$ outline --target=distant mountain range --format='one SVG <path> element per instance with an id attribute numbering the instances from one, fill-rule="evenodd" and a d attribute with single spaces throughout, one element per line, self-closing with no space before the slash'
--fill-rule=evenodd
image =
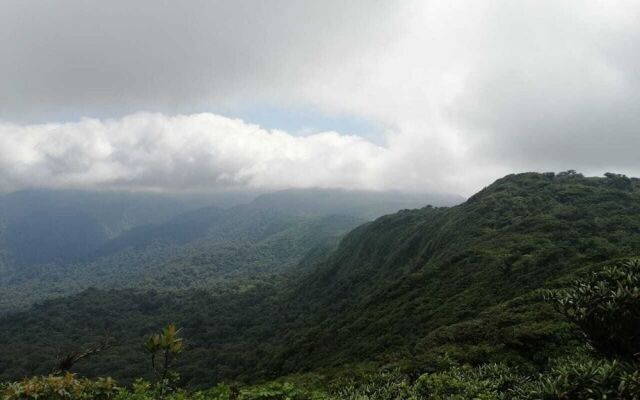
<path id="1" fill-rule="evenodd" d="M 0 295 L 0 312 L 30 304 L 36 300 L 73 293 L 91 286 L 106 288 L 127 287 L 205 287 L 214 288 L 263 278 L 264 274 L 280 274 L 300 261 L 306 253 L 315 247 L 335 244 L 338 237 L 359 224 L 387 212 L 431 203 L 442 205 L 455 203 L 462 198 L 449 195 L 413 195 L 398 193 L 310 189 L 306 190 L 290 190 L 260 195 L 253 199 L 247 194 L 231 194 L 176 196 L 142 193 L 59 191 L 31 190 L 0 196 L 0 287 L 5 288 L 4 295 Z M 179 284 L 165 282 L 168 273 L 179 273 L 183 277 Z"/>

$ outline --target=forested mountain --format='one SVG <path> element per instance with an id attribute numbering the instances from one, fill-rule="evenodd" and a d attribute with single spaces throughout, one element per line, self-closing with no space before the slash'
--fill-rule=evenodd
<path id="1" fill-rule="evenodd" d="M 464 200 L 460 196 L 441 194 L 411 194 L 391 192 L 375 192 L 320 189 L 297 189 L 259 195 L 249 192 L 175 195 L 146 193 L 30 190 L 0 195 L 0 250 L 6 263 L 22 267 L 40 264 L 70 262 L 102 255 L 131 242 L 132 247 L 139 246 L 139 237 L 152 235 L 144 240 L 151 241 L 163 238 L 170 242 L 183 243 L 197 239 L 212 222 L 213 214 L 244 204 L 238 211 L 250 210 L 300 216 L 346 215 L 364 219 L 372 219 L 384 214 L 402 209 L 419 207 L 427 204 L 440 205 L 454 205 Z"/>
<path id="2" fill-rule="evenodd" d="M 507 176 L 473 196 L 463 204 L 452 208 L 427 208 L 400 212 L 361 226 L 349 234 L 324 266 L 306 278 L 295 294 L 309 309 L 308 315 L 316 317 L 309 331 L 294 330 L 286 347 L 293 350 L 282 360 L 288 370 L 315 363 L 326 363 L 330 357 L 337 363 L 382 355 L 384 362 L 406 360 L 406 354 L 432 353 L 440 348 L 472 362 L 485 362 L 506 357 L 526 358 L 520 362 L 535 362 L 536 352 L 522 344 L 554 335 L 547 325 L 538 325 L 519 314 L 525 312 L 545 314 L 548 310 L 543 306 L 527 304 L 535 299 L 533 291 L 568 276 L 581 269 L 621 257 L 640 255 L 640 181 L 612 175 L 606 178 L 586 178 L 574 173 L 558 174 L 524 174 Z M 485 323 L 487 314 L 500 320 L 500 330 L 480 328 L 475 324 Z M 462 341 L 471 340 L 464 350 L 447 347 L 460 336 Z M 452 329 L 447 327 L 465 321 L 469 325 Z M 517 298 L 516 303 L 504 303 Z"/>
<path id="3" fill-rule="evenodd" d="M 0 277 L 0 313 L 27 306 L 38 300 L 75 293 L 88 287 L 117 288 L 125 287 L 167 289 L 204 288 L 210 290 L 243 290 L 259 282 L 270 281 L 298 264 L 311 249 L 318 248 L 317 254 L 323 254 L 336 243 L 337 238 L 364 221 L 363 216 L 376 216 L 384 210 L 394 210 L 403 205 L 428 204 L 451 204 L 458 197 L 442 195 L 424 196 L 354 191 L 310 189 L 286 191 L 261 196 L 245 204 L 232 204 L 243 199 L 241 194 L 175 196 L 125 193 L 26 191 L 0 197 L 0 218 L 3 222 L 0 232 L 0 268 L 4 271 Z M 220 205 L 200 207 L 208 202 Z"/>
<path id="4" fill-rule="evenodd" d="M 110 239 L 115 237 L 128 230 L 141 225 L 163 222 L 179 214 L 202 207 L 216 200 L 199 196 L 174 196 L 154 194 L 119 192 L 65 191 L 41 190 L 25 190 L 0 196 L 0 248 L 4 252 L 6 261 L 21 268 L 36 264 L 56 262 L 62 263 L 76 260 L 80 257 L 85 256 Z"/>
<path id="5" fill-rule="evenodd" d="M 581 274 L 640 254 L 640 181 L 612 174 L 604 178 L 587 178 L 573 172 L 557 174 L 518 174 L 502 178 L 458 206 L 405 210 L 362 225 L 349 233 L 332 253 L 316 252 L 309 263 L 288 279 L 256 284 L 241 291 L 176 290 L 172 291 L 133 289 L 107 290 L 92 289 L 73 296 L 47 301 L 28 310 L 1 317 L 0 378 L 16 379 L 26 374 L 47 373 L 61 349 L 82 349 L 108 332 L 118 340 L 107 353 L 78 365 L 76 371 L 90 376 L 110 375 L 127 382 L 134 376 L 145 376 L 147 360 L 139 350 L 140 337 L 172 321 L 182 327 L 189 343 L 179 366 L 186 385 L 205 386 L 222 379 L 254 380 L 310 371 L 339 375 L 355 368 L 396 367 L 411 375 L 439 369 L 444 359 L 476 365 L 498 361 L 534 373 L 546 369 L 551 358 L 573 352 L 580 335 L 549 305 L 543 302 L 542 288 L 560 287 Z M 181 276 L 167 275 L 168 283 Z"/>

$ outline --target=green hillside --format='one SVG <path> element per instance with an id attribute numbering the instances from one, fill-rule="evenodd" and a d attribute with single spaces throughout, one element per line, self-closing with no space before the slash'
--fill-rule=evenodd
<path id="1" fill-rule="evenodd" d="M 199 288 L 214 291 L 230 291 L 245 290 L 256 284 L 273 281 L 300 264 L 309 251 L 317 247 L 330 248 L 335 246 L 339 237 L 364 221 L 354 217 L 346 216 L 302 217 L 240 206 L 227 210 L 208 208 L 178 216 L 163 224 L 143 226 L 129 231 L 101 246 L 89 260 L 57 264 L 36 265 L 5 275 L 0 281 L 3 291 L 0 295 L 0 313 L 22 308 L 36 301 L 73 294 L 91 287 L 108 289 L 117 288 L 157 289 L 162 290 Z"/>
<path id="2" fill-rule="evenodd" d="M 176 244 L 183 244 L 199 238 L 205 234 L 215 215 L 227 210 L 232 214 L 247 213 L 247 209 L 259 213 L 277 213 L 281 215 L 316 217 L 331 215 L 345 215 L 367 220 L 404 208 L 412 208 L 428 204 L 449 205 L 461 202 L 462 197 L 445 194 L 410 194 L 391 192 L 348 191 L 325 189 L 297 189 L 259 195 L 251 192 L 237 192 L 174 194 L 136 193 L 112 191 L 26 190 L 0 195 L 0 250 L 6 262 L 18 271 L 45 264 L 64 264 L 90 259 L 116 252 L 124 247 L 133 247 L 137 250 L 153 241 L 163 240 Z"/>
<path id="3" fill-rule="evenodd" d="M 171 289 L 204 288 L 211 290 L 243 290 L 265 280 L 271 281 L 300 263 L 310 250 L 317 248 L 316 254 L 324 256 L 336 244 L 338 237 L 369 218 L 392 210 L 426 204 L 453 204 L 460 201 L 460 197 L 440 194 L 406 194 L 390 192 L 347 191 L 323 189 L 300 189 L 264 194 L 249 202 L 251 193 L 171 195 L 137 193 L 30 190 L 0 196 L 0 313 L 24 308 L 39 300 L 73 294 L 90 287 L 106 288 Z M 220 204 L 215 206 L 200 207 L 204 204 Z"/>
<path id="4" fill-rule="evenodd" d="M 572 172 L 557 174 L 518 174 L 502 178 L 457 207 L 403 211 L 360 226 L 346 236 L 332 254 L 315 253 L 305 268 L 282 280 L 259 283 L 245 290 L 216 294 L 203 290 L 89 290 L 75 296 L 48 301 L 26 311 L 1 317 L 0 379 L 16 379 L 26 375 L 47 373 L 60 349 L 83 348 L 108 332 L 118 340 L 107 353 L 77 365 L 76 372 L 90 376 L 109 375 L 129 383 L 134 376 L 148 376 L 147 360 L 140 349 L 141 338 L 172 321 L 183 327 L 188 346 L 178 365 L 187 386 L 209 386 L 220 380 L 252 380 L 312 372 L 335 377 L 381 367 L 414 376 L 441 368 L 443 361 L 475 365 L 496 362 L 530 373 L 546 370 L 550 359 L 574 352 L 581 339 L 571 324 L 543 300 L 542 288 L 561 287 L 580 274 L 640 254 L 640 181 L 616 175 L 592 179 Z M 175 276 L 169 275 L 165 283 L 170 286 Z"/>
<path id="5" fill-rule="evenodd" d="M 439 328 L 462 321 L 479 318 L 482 311 L 525 294 L 590 265 L 613 259 L 640 254 L 640 182 L 619 177 L 591 178 L 566 174 L 524 174 L 507 176 L 472 197 L 462 205 L 450 208 L 426 208 L 389 215 L 358 228 L 347 236 L 325 266 L 304 280 L 293 296 L 306 304 L 307 314 L 314 317 L 307 329 L 294 330 L 288 337 L 287 354 L 281 359 L 287 371 L 332 360 L 336 363 L 374 358 L 386 362 L 406 359 L 407 354 L 415 355 L 430 350 L 429 334 Z M 478 354 L 478 358 L 486 358 L 489 354 Z M 504 348 L 497 356 L 505 356 Z M 502 338 L 493 338 L 499 344 Z"/>

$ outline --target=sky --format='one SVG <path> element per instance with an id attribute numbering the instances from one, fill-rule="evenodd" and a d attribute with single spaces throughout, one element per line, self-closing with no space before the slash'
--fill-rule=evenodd
<path id="1" fill-rule="evenodd" d="M 307 187 L 448 192 L 470 195 L 503 175 L 516 172 L 577 170 L 591 176 L 610 171 L 640 177 L 640 1 L 466 1 L 394 0 L 136 1 L 61 1 L 7 0 L 0 3 L 0 192 L 36 187 L 176 191 L 270 190 Z"/>

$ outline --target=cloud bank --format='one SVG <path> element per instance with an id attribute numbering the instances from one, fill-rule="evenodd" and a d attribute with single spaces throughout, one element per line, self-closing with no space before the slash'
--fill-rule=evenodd
<path id="1" fill-rule="evenodd" d="M 27 0 L 0 3 L 0 118 L 5 121 L 0 128 L 0 181 L 5 189 L 38 185 L 149 188 L 198 188 L 318 186 L 420 190 L 432 188 L 469 194 L 507 173 L 530 170 L 539 171 L 577 169 L 590 175 L 611 171 L 640 176 L 640 12 L 639 1 L 417 1 L 275 1 L 104 2 L 64 1 L 53 4 Z M 302 137 L 220 117 L 214 114 L 242 115 L 242 109 L 260 107 L 301 108 L 331 116 L 353 116 L 380 128 L 375 142 L 345 133 L 318 133 Z"/>
<path id="2" fill-rule="evenodd" d="M 386 157 L 388 151 L 357 136 L 341 135 L 335 132 L 325 132 L 304 136 L 294 136 L 282 131 L 268 131 L 242 121 L 209 114 L 167 117 L 160 114 L 140 114 L 107 120 L 86 119 L 73 123 L 59 123 L 24 126 L 0 123 L 0 189 L 9 190 L 27 187 L 82 188 L 108 188 L 142 190 L 187 190 L 272 189 L 290 187 L 333 187 L 379 189 L 384 185 L 376 179 L 377 171 Z"/>

